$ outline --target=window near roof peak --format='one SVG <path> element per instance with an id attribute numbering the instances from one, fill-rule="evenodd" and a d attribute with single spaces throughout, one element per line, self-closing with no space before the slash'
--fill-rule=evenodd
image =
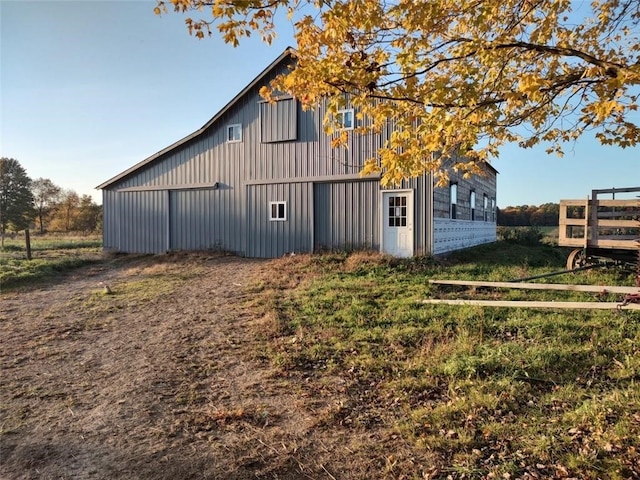
<path id="1" fill-rule="evenodd" d="M 227 133 L 226 142 L 230 143 L 242 142 L 242 124 L 231 124 L 227 126 Z"/>
<path id="2" fill-rule="evenodd" d="M 336 119 L 339 129 L 344 130 L 349 130 L 354 129 L 355 125 L 354 109 L 342 109 L 337 112 Z"/>

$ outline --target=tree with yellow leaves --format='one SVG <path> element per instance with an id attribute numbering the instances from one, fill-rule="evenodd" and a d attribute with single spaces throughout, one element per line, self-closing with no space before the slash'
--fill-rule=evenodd
<path id="1" fill-rule="evenodd" d="M 632 147 L 640 142 L 637 108 L 640 78 L 640 0 L 594 0 L 590 3 L 563 0 L 159 0 L 155 12 L 199 12 L 204 18 L 186 18 L 189 31 L 200 39 L 218 31 L 226 42 L 237 45 L 241 38 L 256 32 L 269 44 L 276 35 L 278 10 L 285 10 L 295 27 L 295 68 L 277 78 L 261 92 L 268 100 L 276 91 L 290 93 L 309 109 L 325 98 L 329 105 L 324 129 L 332 135 L 338 111 L 348 97 L 361 121 L 354 135 L 379 131 L 383 125 L 394 125 L 394 133 L 376 155 L 364 164 L 363 173 L 382 172 L 385 185 L 429 170 L 443 175 L 442 162 L 450 157 L 467 159 L 456 167 L 475 173 L 509 141 L 528 148 L 541 142 L 550 145 L 548 151 L 562 155 L 562 145 L 586 134 L 594 135 L 602 144 Z M 337 143 L 346 142 L 344 135 L 337 137 Z"/>

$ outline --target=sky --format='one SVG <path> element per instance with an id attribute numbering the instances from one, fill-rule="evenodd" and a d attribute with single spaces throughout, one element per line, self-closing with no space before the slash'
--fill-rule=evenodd
<path id="1" fill-rule="evenodd" d="M 154 15 L 155 0 L 41 0 L 0 0 L 0 156 L 17 159 L 33 179 L 43 177 L 66 189 L 93 196 L 101 204 L 101 194 L 95 187 L 201 127 L 289 46 L 294 46 L 291 25 L 283 19 L 278 30 L 279 37 L 268 47 L 256 37 L 242 40 L 239 47 L 234 48 L 215 36 L 200 41 L 189 35 L 184 23 L 185 15 L 171 12 L 161 16 Z M 529 149 L 507 146 L 492 163 L 499 172 L 497 206 L 533 205 L 573 198 L 585 198 L 593 189 L 640 186 L 640 148 L 626 149 L 600 146 L 593 138 L 583 137 L 577 144 L 567 146 L 564 158 L 547 155 L 543 148 Z"/>

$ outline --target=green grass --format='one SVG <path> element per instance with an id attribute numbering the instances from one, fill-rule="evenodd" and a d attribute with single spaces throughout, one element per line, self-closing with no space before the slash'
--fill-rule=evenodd
<path id="1" fill-rule="evenodd" d="M 555 226 L 539 226 L 517 227 L 499 226 L 497 231 L 499 240 L 517 240 L 517 243 L 530 243 L 535 244 L 541 242 L 551 245 L 558 246 L 559 227 Z"/>
<path id="2" fill-rule="evenodd" d="M 4 249 L 0 249 L 0 287 L 4 290 L 18 286 L 32 284 L 39 281 L 43 281 L 60 274 L 100 260 L 102 249 L 102 240 L 96 236 L 77 237 L 71 236 L 40 236 L 36 235 L 31 237 L 32 260 L 27 260 L 26 249 L 24 238 L 6 239 Z"/>
<path id="3" fill-rule="evenodd" d="M 505 281 L 564 269 L 565 251 L 546 245 L 526 246 L 501 242 L 460 252 L 439 264 L 427 258 L 402 261 L 366 254 L 334 254 L 281 261 L 279 272 L 256 288 L 272 322 L 263 331 L 267 359 L 284 372 L 326 383 L 337 376 L 346 381 L 349 401 L 324 422 L 328 425 L 337 424 L 363 430 L 380 421 L 391 434 L 401 436 L 418 456 L 428 454 L 437 458 L 437 469 L 454 478 L 515 478 L 534 471 L 541 478 L 628 478 L 640 472 L 637 454 L 640 444 L 640 315 L 635 312 L 508 309 L 418 304 L 425 297 L 452 298 L 495 298 L 543 300 L 618 301 L 618 297 L 603 298 L 579 292 L 471 290 L 429 286 L 428 278 Z M 608 285 L 633 285 L 633 274 L 612 270 L 594 270 L 540 280 L 544 282 Z M 292 287 L 290 278 L 302 274 L 303 280 Z"/>
<path id="4" fill-rule="evenodd" d="M 51 234 L 41 235 L 32 233 L 30 237 L 31 248 L 33 252 L 42 251 L 47 251 L 62 250 L 84 248 L 102 248 L 102 239 L 100 235 L 93 234 L 89 235 L 73 235 Z M 25 238 L 22 234 L 13 238 L 5 238 L 4 252 L 22 252 L 26 254 Z"/>

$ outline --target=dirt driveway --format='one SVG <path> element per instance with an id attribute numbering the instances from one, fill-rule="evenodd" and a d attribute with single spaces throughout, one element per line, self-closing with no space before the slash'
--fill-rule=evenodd
<path id="1" fill-rule="evenodd" d="M 333 478 L 345 460 L 335 446 L 346 448 L 339 435 L 314 435 L 314 427 L 330 399 L 312 398 L 291 385 L 291 379 L 281 378 L 256 352 L 260 345 L 255 334 L 260 321 L 247 306 L 252 298 L 246 287 L 259 275 L 269 275 L 270 262 L 202 254 L 106 261 L 28 290 L 0 293 L 0 479 L 150 479 Z M 114 291 L 111 295 L 104 292 L 103 281 Z"/>

